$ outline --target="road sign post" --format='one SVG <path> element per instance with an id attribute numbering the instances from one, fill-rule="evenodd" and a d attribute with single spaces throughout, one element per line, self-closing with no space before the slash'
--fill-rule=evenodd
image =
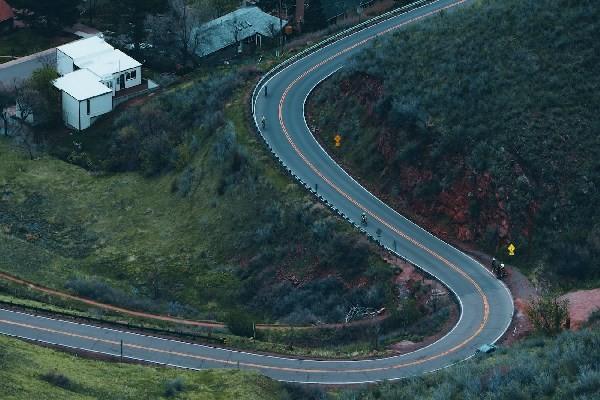
<path id="1" fill-rule="evenodd" d="M 335 147 L 338 148 L 341 146 L 341 139 L 342 139 L 341 135 L 337 134 L 334 138 L 335 143 Z"/>
<path id="2" fill-rule="evenodd" d="M 509 257 L 510 256 L 514 256 L 516 248 L 513 243 L 510 243 L 507 248 Z"/>

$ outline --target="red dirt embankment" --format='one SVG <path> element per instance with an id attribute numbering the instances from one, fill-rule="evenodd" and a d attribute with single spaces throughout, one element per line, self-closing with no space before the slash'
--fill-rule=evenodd
<path id="1" fill-rule="evenodd" d="M 596 288 L 598 289 L 574 291 L 561 296 L 561 299 L 565 299 L 569 301 L 569 311 L 571 323 L 571 329 L 579 329 L 583 323 L 587 321 L 592 312 L 600 309 L 600 288 Z"/>

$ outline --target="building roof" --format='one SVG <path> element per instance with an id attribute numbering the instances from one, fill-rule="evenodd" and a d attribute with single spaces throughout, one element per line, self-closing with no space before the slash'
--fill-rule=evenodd
<path id="1" fill-rule="evenodd" d="M 112 50 L 99 53 L 75 60 L 75 64 L 80 68 L 85 68 L 102 78 L 111 77 L 113 74 L 135 68 L 141 66 L 141 63 L 121 51 L 117 49 Z"/>
<path id="2" fill-rule="evenodd" d="M 93 36 L 75 41 L 58 47 L 56 48 L 68 56 L 75 61 L 80 58 L 87 57 L 100 53 L 115 50 L 112 46 L 105 42 L 104 39 L 98 36 Z"/>
<path id="3" fill-rule="evenodd" d="M 85 69 L 80 69 L 57 79 L 53 82 L 54 86 L 60 90 L 65 92 L 77 100 L 81 101 L 112 92 L 112 90 L 100 82 L 100 78 L 93 73 Z"/>
<path id="4" fill-rule="evenodd" d="M 279 28 L 285 26 L 287 22 L 264 12 L 256 6 L 244 7 L 204 24 L 193 30 L 192 37 L 196 36 L 200 38 L 200 43 L 196 52 L 200 56 L 205 56 L 252 36 L 257 33 L 263 36 L 272 37 L 275 33 L 279 32 Z"/>
<path id="5" fill-rule="evenodd" d="M 87 69 L 103 79 L 116 73 L 141 66 L 141 63 L 105 42 L 103 38 L 98 36 L 92 36 L 87 38 L 81 39 L 56 48 L 71 58 L 76 66 L 82 69 Z"/>
<path id="6" fill-rule="evenodd" d="M 4 0 L 0 0 L 0 22 L 2 22 L 10 19 L 15 17 L 13 16 L 15 16 L 11 6 Z"/>

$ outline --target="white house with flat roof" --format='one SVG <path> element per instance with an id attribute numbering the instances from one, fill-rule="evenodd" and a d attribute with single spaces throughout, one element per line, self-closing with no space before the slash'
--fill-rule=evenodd
<path id="1" fill-rule="evenodd" d="M 101 82 L 99 77 L 93 73 L 85 69 L 80 69 L 61 77 L 54 81 L 54 86 L 61 91 L 61 103 L 63 119 L 66 124 L 74 129 L 81 130 L 87 129 L 100 116 L 113 110 L 113 90 Z"/>
<path id="2" fill-rule="evenodd" d="M 76 64 L 78 60 L 100 53 L 107 52 L 114 50 L 112 46 L 107 43 L 99 36 L 93 36 L 88 38 L 77 40 L 58 47 L 57 48 L 57 72 L 62 76 L 74 71 L 80 67 Z"/>
<path id="3" fill-rule="evenodd" d="M 112 111 L 114 105 L 119 104 L 114 99 L 128 89 L 132 93 L 138 88 L 142 91 L 148 89 L 147 81 L 142 86 L 142 78 L 141 63 L 105 42 L 101 37 L 93 36 L 57 47 L 57 73 L 62 76 L 54 81 L 54 86 L 61 91 L 61 99 L 63 118 L 66 124 L 78 130 L 85 130 L 101 115 Z"/>

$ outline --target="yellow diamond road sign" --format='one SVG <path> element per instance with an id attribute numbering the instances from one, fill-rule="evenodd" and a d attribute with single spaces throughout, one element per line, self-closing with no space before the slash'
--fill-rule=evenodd
<path id="1" fill-rule="evenodd" d="M 342 139 L 341 135 L 337 134 L 334 138 L 335 144 L 336 147 L 340 147 L 341 143 L 341 139 Z"/>
<path id="2" fill-rule="evenodd" d="M 508 252 L 510 256 L 514 256 L 516 248 L 514 245 L 514 244 L 511 243 L 507 248 L 508 250 Z"/>

